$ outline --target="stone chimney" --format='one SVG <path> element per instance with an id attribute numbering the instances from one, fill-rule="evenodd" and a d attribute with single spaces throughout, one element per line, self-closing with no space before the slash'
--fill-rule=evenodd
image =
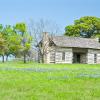
<path id="1" fill-rule="evenodd" d="M 49 41 L 49 37 L 48 32 L 43 32 L 43 42 L 44 44 L 48 42 Z"/>

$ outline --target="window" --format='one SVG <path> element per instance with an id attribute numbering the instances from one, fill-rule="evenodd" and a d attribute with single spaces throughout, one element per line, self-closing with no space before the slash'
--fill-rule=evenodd
<path id="1" fill-rule="evenodd" d="M 94 54 L 94 63 L 97 63 L 97 54 Z"/>
<path id="2" fill-rule="evenodd" d="M 65 52 L 62 52 L 62 60 L 65 60 Z"/>

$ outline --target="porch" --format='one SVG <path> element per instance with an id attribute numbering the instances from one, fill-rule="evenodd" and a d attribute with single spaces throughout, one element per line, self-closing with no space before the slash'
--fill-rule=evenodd
<path id="1" fill-rule="evenodd" d="M 73 54 L 73 60 L 72 58 L 73 62 L 74 63 L 87 63 L 87 54 L 88 50 L 86 49 L 77 48 L 73 48 L 72 50 Z"/>

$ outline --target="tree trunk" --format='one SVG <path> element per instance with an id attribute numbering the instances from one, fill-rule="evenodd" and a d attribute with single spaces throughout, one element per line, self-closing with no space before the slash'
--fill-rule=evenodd
<path id="1" fill-rule="evenodd" d="M 26 63 L 26 54 L 24 52 L 24 63 Z"/>
<path id="2" fill-rule="evenodd" d="M 42 53 L 41 57 L 42 55 L 41 60 L 42 58 L 42 63 L 44 63 L 44 55 Z"/>
<path id="3" fill-rule="evenodd" d="M 42 63 L 44 63 L 44 59 L 42 57 Z"/>
<path id="4" fill-rule="evenodd" d="M 6 55 L 6 61 L 8 61 L 8 55 Z"/>
<path id="5" fill-rule="evenodd" d="M 4 64 L 4 55 L 2 55 L 2 61 Z"/>

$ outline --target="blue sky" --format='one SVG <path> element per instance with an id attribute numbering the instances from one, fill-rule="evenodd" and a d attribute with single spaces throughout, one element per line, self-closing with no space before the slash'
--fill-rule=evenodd
<path id="1" fill-rule="evenodd" d="M 30 19 L 36 20 L 40 20 L 42 18 L 47 20 L 51 20 L 55 22 L 60 26 L 61 26 L 61 30 L 64 30 L 65 26 L 73 23 L 74 20 L 79 18 L 83 16 L 95 16 L 100 17 L 100 0 L 0 0 L 0 23 L 5 25 L 6 24 L 10 24 L 12 25 L 16 23 L 17 22 L 21 22 L 26 21 L 26 22 Z"/>

